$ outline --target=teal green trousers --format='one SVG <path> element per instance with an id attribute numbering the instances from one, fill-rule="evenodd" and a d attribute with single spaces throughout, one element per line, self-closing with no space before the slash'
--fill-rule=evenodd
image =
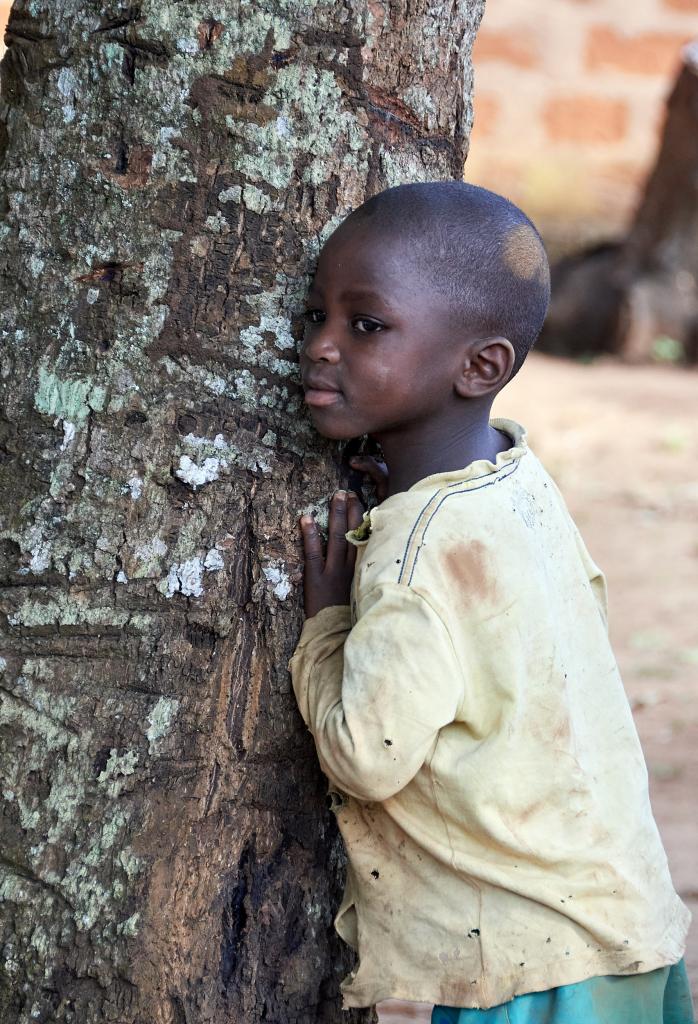
<path id="1" fill-rule="evenodd" d="M 432 1011 L 431 1024 L 695 1024 L 691 995 L 684 960 L 678 964 L 631 976 L 602 976 L 545 991 L 523 994 L 504 1004 L 487 1009 L 463 1009 L 436 1005 Z"/>

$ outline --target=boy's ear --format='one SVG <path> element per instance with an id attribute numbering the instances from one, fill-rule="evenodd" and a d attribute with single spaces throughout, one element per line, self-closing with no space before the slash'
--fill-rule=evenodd
<path id="1" fill-rule="evenodd" d="M 453 385 L 458 395 L 465 398 L 478 398 L 494 392 L 503 386 L 511 375 L 515 360 L 514 348 L 509 340 L 501 336 L 467 340 L 463 353 L 460 372 Z"/>

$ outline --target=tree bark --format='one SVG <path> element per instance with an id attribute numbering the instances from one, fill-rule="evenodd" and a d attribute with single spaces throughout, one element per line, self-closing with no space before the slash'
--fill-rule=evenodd
<path id="1" fill-rule="evenodd" d="M 698 362 L 698 41 L 684 48 L 683 64 L 667 104 L 663 135 L 657 158 L 627 236 L 613 244 L 598 246 L 563 260 L 553 272 L 553 296 L 549 316 L 538 347 L 544 350 L 569 355 L 614 352 L 630 362 L 642 362 L 654 357 Z"/>
<path id="2" fill-rule="evenodd" d="M 302 401 L 297 365 L 301 298 L 322 238 L 364 196 L 399 181 L 461 176 L 471 118 L 470 51 L 482 0 L 321 3 L 314 0 L 224 0 L 212 5 L 167 0 L 98 4 L 92 0 L 17 0 L 9 17 L 0 93 L 1 460 L 3 657 L 1 664 L 0 1017 L 3 1022 L 166 1024 L 359 1021 L 372 1014 L 340 1012 L 337 984 L 352 964 L 331 926 L 341 887 L 342 855 L 310 738 L 297 713 L 286 667 L 301 627 L 302 558 L 297 519 L 305 509 L 326 520 L 328 494 L 347 478 L 339 449 L 315 433 Z"/>

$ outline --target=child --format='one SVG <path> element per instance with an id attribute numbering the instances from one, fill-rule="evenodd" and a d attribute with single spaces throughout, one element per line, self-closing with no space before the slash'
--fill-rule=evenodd
<path id="1" fill-rule="evenodd" d="M 493 397 L 520 368 L 541 327 L 549 300 L 549 273 L 544 248 L 530 220 L 504 198 L 460 182 L 403 185 L 375 196 L 344 221 L 324 246 L 308 299 L 307 331 L 300 359 L 306 402 L 319 433 L 337 440 L 369 436 L 383 448 L 384 465 L 366 458 L 354 464 L 377 479 L 379 504 L 363 514 L 356 494 L 337 491 L 331 503 L 326 559 L 313 517 L 301 517 L 305 562 L 305 624 L 289 666 L 296 696 L 330 786 L 348 860 L 346 890 L 334 925 L 358 953 L 358 965 L 342 985 L 345 1007 L 369 1006 L 389 997 L 435 1003 L 432 1022 L 466 1024 L 686 1024 L 693 1019 L 682 956 L 690 915 L 674 891 L 648 798 L 646 767 L 607 635 L 605 579 L 590 557 L 554 483 L 528 447 L 524 430 L 511 420 L 488 418 Z"/>

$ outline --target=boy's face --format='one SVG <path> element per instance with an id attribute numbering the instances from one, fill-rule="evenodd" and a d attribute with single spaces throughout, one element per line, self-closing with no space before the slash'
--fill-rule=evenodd
<path id="1" fill-rule="evenodd" d="M 347 439 L 367 434 L 380 435 L 423 422 L 444 411 L 444 404 L 458 400 L 452 384 L 459 371 L 459 346 L 454 345 L 454 327 L 446 299 L 428 287 L 413 265 L 399 239 L 381 236 L 364 223 L 347 221 L 331 237 L 321 252 L 315 277 L 307 298 L 306 332 L 299 359 L 306 401 L 318 432 L 332 439 Z"/>

